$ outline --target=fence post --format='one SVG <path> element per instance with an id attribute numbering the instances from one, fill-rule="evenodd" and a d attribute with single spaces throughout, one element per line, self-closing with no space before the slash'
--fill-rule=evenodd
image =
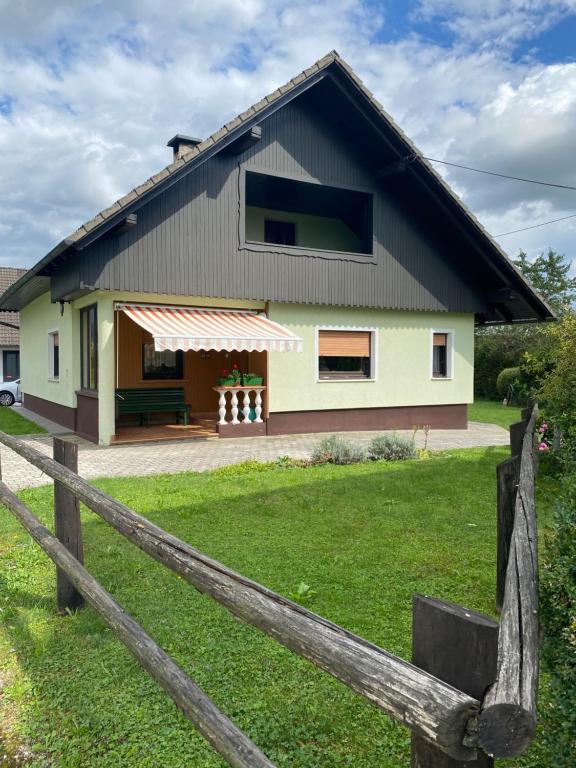
<path id="1" fill-rule="evenodd" d="M 510 438 L 511 456 L 520 456 L 522 451 L 523 440 L 527 425 L 526 421 L 521 421 L 510 425 Z"/>
<path id="2" fill-rule="evenodd" d="M 79 562 L 83 564 L 83 549 L 79 502 L 73 493 L 65 488 L 58 481 L 54 481 L 54 498 L 55 532 L 57 538 Z M 80 608 L 84 603 L 84 599 L 61 569 L 57 568 L 57 607 L 60 612 Z M 53 459 L 77 474 L 78 468 L 78 444 L 55 437 L 53 441 Z"/>
<path id="3" fill-rule="evenodd" d="M 496 680 L 498 643 L 498 624 L 489 617 L 446 601 L 417 594 L 413 594 L 413 640 L 412 661 L 415 665 L 456 688 L 479 700 L 483 699 L 486 688 Z M 493 768 L 494 760 L 479 750 L 476 760 L 462 761 L 452 758 L 430 742 L 413 734 L 412 739 L 411 768 Z"/>
<path id="4" fill-rule="evenodd" d="M 504 591 L 511 538 L 514 524 L 517 487 L 519 481 L 520 457 L 516 455 L 500 463 L 496 468 L 497 476 L 497 558 L 496 581 L 496 607 L 499 612 L 503 605 Z"/>
<path id="5" fill-rule="evenodd" d="M 533 406 L 529 406 L 521 410 L 521 419 L 526 422 L 526 425 L 528 423 L 531 417 L 533 409 Z"/>

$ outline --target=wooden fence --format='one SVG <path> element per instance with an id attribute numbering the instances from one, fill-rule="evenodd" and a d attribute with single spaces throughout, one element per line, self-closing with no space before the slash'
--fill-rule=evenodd
<path id="1" fill-rule="evenodd" d="M 215 705 L 207 695 L 108 594 L 83 566 L 79 501 L 95 512 L 131 542 L 237 616 L 336 678 L 412 731 L 412 768 L 435 768 L 464 765 L 490 766 L 493 758 L 520 755 L 533 738 L 536 715 L 535 707 L 538 676 L 537 649 L 537 578 L 533 442 L 536 408 L 522 424 L 522 445 L 517 477 L 512 470 L 498 467 L 498 594 L 503 596 L 500 626 L 490 618 L 447 602 L 416 594 L 413 603 L 413 664 L 408 663 L 360 637 L 230 569 L 163 530 L 118 501 L 92 486 L 77 474 L 77 445 L 55 438 L 53 460 L 13 436 L 0 432 L 0 441 L 54 480 L 55 536 L 0 479 L 0 499 L 57 566 L 57 600 L 59 611 L 77 609 L 86 600 L 230 766 L 257 768 L 274 765 Z"/>

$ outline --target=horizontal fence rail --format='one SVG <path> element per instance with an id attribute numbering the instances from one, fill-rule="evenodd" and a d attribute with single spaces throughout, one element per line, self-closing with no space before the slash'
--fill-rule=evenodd
<path id="1" fill-rule="evenodd" d="M 0 441 L 55 481 L 56 536 L 52 535 L 0 479 L 0 499 L 58 566 L 58 607 L 80 605 L 85 598 L 230 766 L 262 768 L 274 765 L 213 703 L 210 699 L 111 597 L 83 567 L 79 507 L 81 501 L 136 546 L 234 614 L 342 682 L 413 731 L 412 768 L 459 766 L 471 761 L 477 766 L 493 766 L 492 757 L 512 757 L 523 753 L 535 734 L 538 675 L 538 580 L 534 486 L 536 467 L 534 432 L 538 410 L 536 405 L 511 430 L 512 458 L 498 466 L 498 534 L 497 605 L 502 607 L 500 624 L 453 604 L 422 596 L 414 596 L 414 664 L 410 664 L 358 636 L 236 572 L 175 537 L 77 475 L 76 447 L 55 438 L 55 460 L 14 437 L 0 431 Z"/>
<path id="2" fill-rule="evenodd" d="M 536 521 L 534 488 L 535 484 L 535 462 L 534 437 L 538 408 L 535 404 L 522 438 L 518 486 L 516 494 L 513 527 L 510 542 L 504 587 L 504 594 L 500 624 L 496 682 L 490 687 L 484 700 L 478 722 L 478 742 L 488 754 L 502 756 L 518 756 L 527 748 L 535 734 L 539 662 L 537 526 Z M 513 435 L 514 442 L 519 438 Z"/>
<path id="3" fill-rule="evenodd" d="M 456 759 L 466 761 L 474 759 L 476 751 L 472 743 L 465 744 L 469 721 L 476 719 L 480 702 L 416 667 L 282 596 L 235 572 L 165 531 L 98 489 L 64 466 L 11 436 L 0 431 L 0 442 L 16 452 L 72 493 L 130 541 L 247 623 L 261 630 L 297 654 L 307 659 L 336 678 L 421 736 L 429 740 Z"/>
<path id="4" fill-rule="evenodd" d="M 179 708 L 213 747 L 234 768 L 275 768 L 274 764 L 213 704 L 210 698 L 188 676 L 121 607 L 75 558 L 66 548 L 10 490 L 4 483 L 0 481 L 0 500 L 14 515 L 44 551 L 67 576 L 78 591 L 99 614 L 114 633 L 132 653 L 155 681 L 165 690 Z"/>

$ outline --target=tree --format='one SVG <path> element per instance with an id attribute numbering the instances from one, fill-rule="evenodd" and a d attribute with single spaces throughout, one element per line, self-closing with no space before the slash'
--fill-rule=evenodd
<path id="1" fill-rule="evenodd" d="M 525 252 L 521 251 L 518 256 L 513 262 L 519 268 L 523 275 L 550 305 L 557 315 L 561 315 L 566 313 L 572 306 L 576 300 L 576 277 L 570 277 L 571 262 L 567 260 L 565 255 L 557 253 L 550 248 L 547 253 L 541 253 L 534 261 L 529 261 Z"/>
<path id="2" fill-rule="evenodd" d="M 505 368 L 515 367 L 521 364 L 525 354 L 532 355 L 533 360 L 539 360 L 544 372 L 548 355 L 550 324 L 518 324 L 476 329 L 475 369 L 475 396 L 496 400 L 499 396 L 496 386 L 497 375 Z M 542 253 L 534 261 L 529 261 L 525 252 L 520 252 L 518 258 L 513 261 L 527 279 L 549 304 L 555 313 L 561 317 L 569 312 L 576 299 L 576 277 L 570 277 L 571 262 L 567 260 L 566 256 L 549 249 L 547 253 Z"/>

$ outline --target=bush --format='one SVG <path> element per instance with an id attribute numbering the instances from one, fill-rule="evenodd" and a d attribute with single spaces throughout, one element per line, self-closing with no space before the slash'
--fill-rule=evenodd
<path id="1" fill-rule="evenodd" d="M 474 392 L 475 398 L 495 400 L 499 398 L 496 384 L 498 375 L 503 369 L 519 365 L 525 352 L 534 348 L 536 341 L 536 331 L 534 327 L 520 328 L 516 326 L 491 329 L 478 330 L 475 337 L 474 386 Z"/>
<path id="2" fill-rule="evenodd" d="M 330 463 L 341 465 L 359 463 L 366 460 L 366 451 L 357 445 L 336 435 L 332 435 L 323 439 L 316 447 L 313 452 L 311 458 L 312 462 L 317 464 Z"/>
<path id="3" fill-rule="evenodd" d="M 416 458 L 416 450 L 413 440 L 396 434 L 378 436 L 373 439 L 368 450 L 368 457 L 372 460 L 378 460 L 395 461 Z"/>
<path id="4" fill-rule="evenodd" d="M 576 461 L 576 315 L 570 314 L 563 317 L 561 321 L 551 327 L 548 334 L 550 342 L 547 353 L 547 358 L 542 361 L 541 382 L 536 394 L 547 416 L 555 427 L 560 429 L 562 436 L 562 451 L 568 461 Z"/>
<path id="5" fill-rule="evenodd" d="M 498 375 L 496 381 L 496 388 L 498 393 L 502 398 L 506 397 L 511 402 L 518 399 L 520 383 L 520 366 L 504 368 Z"/>
<path id="6" fill-rule="evenodd" d="M 573 473 L 565 475 L 555 515 L 553 535 L 548 544 L 541 579 L 541 617 L 544 630 L 543 660 L 551 675 L 551 696 L 550 709 L 547 713 L 545 738 L 554 754 L 554 765 L 558 768 L 567 768 L 574 765 L 574 755 L 576 751 L 576 535 L 576 478 Z"/>

